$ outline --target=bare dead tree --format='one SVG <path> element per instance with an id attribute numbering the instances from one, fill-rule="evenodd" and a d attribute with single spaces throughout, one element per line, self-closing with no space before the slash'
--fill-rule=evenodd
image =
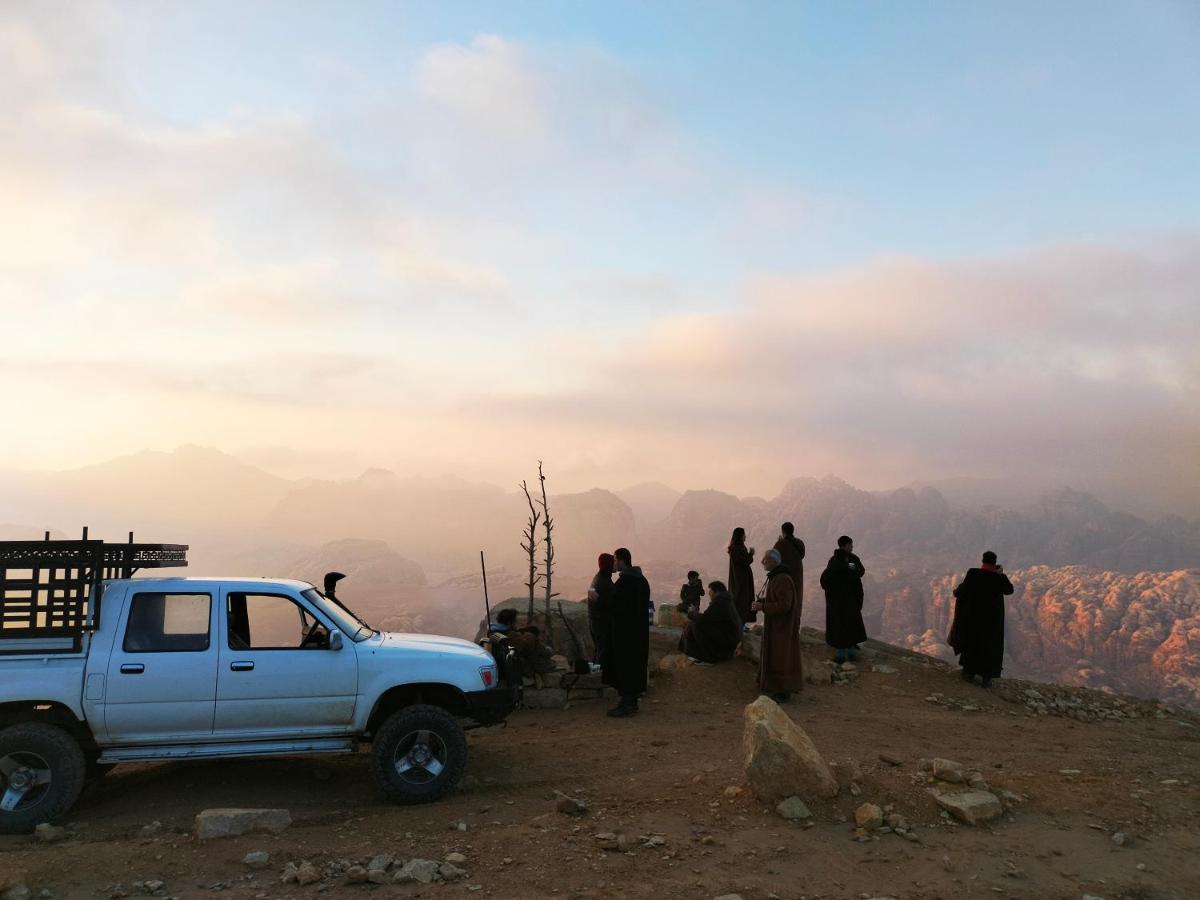
<path id="1" fill-rule="evenodd" d="M 553 536 L 553 521 L 548 508 L 548 500 L 545 483 L 546 478 L 543 472 L 543 462 L 539 460 L 538 468 L 541 491 L 541 498 L 538 502 L 542 510 L 543 525 L 545 532 L 545 551 L 543 571 L 544 577 L 545 612 L 548 642 L 553 646 L 553 629 L 551 611 L 552 600 L 560 595 L 552 590 L 553 563 L 554 559 Z"/>
<path id="2" fill-rule="evenodd" d="M 529 509 L 529 514 L 523 534 L 523 539 L 521 546 L 528 556 L 529 570 L 529 579 L 526 583 L 529 598 L 526 623 L 532 623 L 535 615 L 535 589 L 542 577 L 537 570 L 536 552 L 538 543 L 536 533 L 541 514 L 536 510 L 533 498 L 528 488 L 527 483 L 523 480 L 520 485 L 525 495 Z"/>

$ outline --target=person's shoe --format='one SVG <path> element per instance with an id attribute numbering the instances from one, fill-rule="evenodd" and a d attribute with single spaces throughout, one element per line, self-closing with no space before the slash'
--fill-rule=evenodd
<path id="1" fill-rule="evenodd" d="M 694 665 L 701 667 L 711 667 L 713 664 L 709 662 L 698 660 L 693 659 L 692 661 Z"/>
<path id="2" fill-rule="evenodd" d="M 984 688 L 988 688 L 992 687 L 993 683 L 993 679 L 989 677 L 985 677 L 982 679 L 981 686 Z"/>
<path id="3" fill-rule="evenodd" d="M 974 674 L 964 669 L 960 674 L 962 679 L 967 682 L 972 683 L 974 682 Z"/>
<path id="4" fill-rule="evenodd" d="M 621 704 L 607 712 L 607 716 L 615 718 L 632 717 L 637 713 L 637 708 Z"/>
<path id="5" fill-rule="evenodd" d="M 835 654 L 834 660 L 835 664 L 841 665 L 846 662 L 846 656 L 843 652 L 839 652 Z"/>
<path id="6" fill-rule="evenodd" d="M 848 657 L 851 662 L 856 662 L 859 658 L 859 653 L 858 648 L 850 648 L 847 653 Z"/>

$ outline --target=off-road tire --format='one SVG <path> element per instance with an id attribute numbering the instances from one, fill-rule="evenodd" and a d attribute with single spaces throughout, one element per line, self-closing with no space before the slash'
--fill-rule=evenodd
<path id="1" fill-rule="evenodd" d="M 38 824 L 54 821 L 66 813 L 78 799 L 85 782 L 86 760 L 78 743 L 69 733 L 58 727 L 42 723 L 28 722 L 0 729 L 0 759 L 10 754 L 24 752 L 33 753 L 42 758 L 51 770 L 50 789 L 33 806 L 12 811 L 0 811 L 0 834 L 30 833 Z"/>
<path id="2" fill-rule="evenodd" d="M 372 752 L 374 771 L 384 797 L 390 802 L 407 805 L 426 803 L 438 800 L 456 786 L 464 773 L 468 751 L 465 732 L 453 715 L 441 707 L 430 705 L 414 705 L 393 713 L 376 732 Z M 432 780 L 425 784 L 414 784 L 404 780 L 395 767 L 396 752 L 406 737 L 417 731 L 428 731 L 436 735 L 444 745 L 447 758 L 441 772 Z"/>

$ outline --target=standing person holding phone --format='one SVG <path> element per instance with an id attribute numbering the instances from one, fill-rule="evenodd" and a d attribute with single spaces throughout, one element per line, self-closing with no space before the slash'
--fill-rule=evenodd
<path id="1" fill-rule="evenodd" d="M 979 568 L 970 568 L 961 583 L 954 589 L 955 603 L 954 618 L 947 641 L 959 657 L 963 679 L 972 683 L 977 674 L 982 677 L 982 687 L 991 687 L 993 679 L 1001 676 L 1004 647 L 1004 596 L 1014 594 L 1014 587 L 993 551 L 985 551 Z"/>
<path id="2" fill-rule="evenodd" d="M 728 587 L 744 625 L 748 629 L 749 624 L 757 620 L 757 614 L 752 608 L 755 601 L 754 577 L 752 567 L 755 551 L 753 547 L 747 547 L 745 528 L 737 527 L 733 531 L 727 551 L 730 558 L 729 565 Z"/>

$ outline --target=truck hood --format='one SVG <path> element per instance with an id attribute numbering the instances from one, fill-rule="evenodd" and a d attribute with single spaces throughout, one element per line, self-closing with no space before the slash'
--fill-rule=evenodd
<path id="1" fill-rule="evenodd" d="M 492 661 L 492 657 L 483 648 L 467 640 L 445 636 L 413 633 L 383 632 L 363 643 L 368 645 L 375 644 L 377 649 L 383 651 L 396 650 L 419 651 L 477 658 L 486 663 Z"/>

